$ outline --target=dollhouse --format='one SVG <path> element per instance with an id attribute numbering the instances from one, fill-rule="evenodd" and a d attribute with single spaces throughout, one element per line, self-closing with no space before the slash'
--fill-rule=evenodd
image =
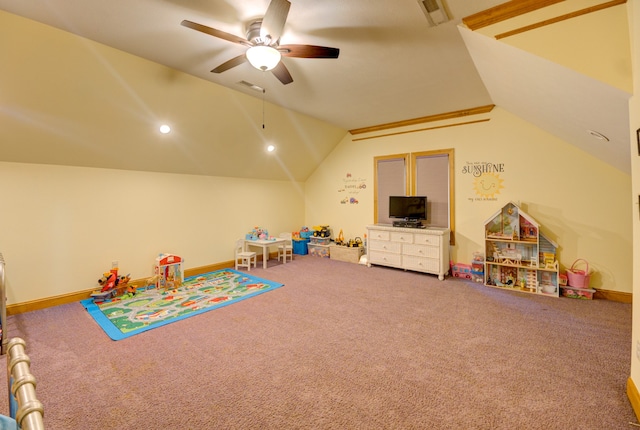
<path id="1" fill-rule="evenodd" d="M 179 288 L 184 280 L 183 263 L 182 258 L 176 255 L 170 254 L 161 254 L 156 258 L 155 271 L 155 276 L 156 288 L 169 289 Z"/>
<path id="2" fill-rule="evenodd" d="M 487 286 L 512 289 L 533 293 L 559 297 L 559 265 L 556 257 L 558 245 L 541 232 L 539 223 L 512 202 L 510 202 L 495 213 L 485 222 L 485 261 L 484 282 Z"/>

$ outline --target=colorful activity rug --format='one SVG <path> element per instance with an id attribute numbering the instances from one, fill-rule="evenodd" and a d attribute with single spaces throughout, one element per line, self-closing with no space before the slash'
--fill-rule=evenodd
<path id="1" fill-rule="evenodd" d="M 91 299 L 83 300 L 82 304 L 112 340 L 120 340 L 142 332 L 243 300 L 283 286 L 283 284 L 266 280 L 230 269 L 224 269 L 184 279 L 181 287 L 167 291 L 154 289 L 140 290 L 132 297 L 124 299 L 116 298 L 97 304 Z"/>

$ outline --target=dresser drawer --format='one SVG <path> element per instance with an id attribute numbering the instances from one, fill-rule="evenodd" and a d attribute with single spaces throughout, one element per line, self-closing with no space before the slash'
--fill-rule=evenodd
<path id="1" fill-rule="evenodd" d="M 369 246 L 370 250 L 375 251 L 381 251 L 400 254 L 401 250 L 401 244 L 397 242 L 393 242 L 378 240 L 370 240 Z"/>
<path id="2" fill-rule="evenodd" d="M 438 259 L 439 257 L 439 248 L 434 246 L 415 244 L 404 244 L 403 247 L 403 254 L 408 255 L 420 257 L 426 257 Z"/>
<path id="3" fill-rule="evenodd" d="M 396 254 L 372 250 L 368 256 L 370 264 L 378 264 L 382 265 L 389 266 L 401 267 L 402 258 L 400 254 Z"/>
<path id="4" fill-rule="evenodd" d="M 391 232 L 390 236 L 391 240 L 391 241 L 405 243 L 413 243 L 414 239 L 414 235 L 410 233 L 404 232 Z"/>
<path id="5" fill-rule="evenodd" d="M 427 258 L 412 256 L 405 255 L 402 260 L 404 268 L 417 271 L 435 273 L 439 273 L 439 263 L 438 259 Z"/>
<path id="6" fill-rule="evenodd" d="M 383 240 L 388 241 L 390 237 L 390 233 L 388 231 L 376 230 L 369 230 L 369 239 L 372 240 Z"/>
<path id="7" fill-rule="evenodd" d="M 436 246 L 439 246 L 441 242 L 441 236 L 422 234 L 424 235 L 415 235 L 415 238 L 414 243 L 421 244 Z"/>

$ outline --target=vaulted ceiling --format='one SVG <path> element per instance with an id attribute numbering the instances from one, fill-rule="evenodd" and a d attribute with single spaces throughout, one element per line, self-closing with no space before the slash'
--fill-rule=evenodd
<path id="1" fill-rule="evenodd" d="M 561 1 L 442 0 L 450 20 L 431 27 L 419 0 L 399 0 L 394 2 L 293 0 L 280 43 L 319 45 L 340 48 L 339 59 L 283 58 L 294 82 L 284 86 L 270 73 L 254 69 L 247 62 L 217 75 L 210 70 L 243 52 L 245 47 L 179 25 L 185 18 L 244 38 L 247 23 L 264 15 L 269 0 L 155 0 L 69 1 L 0 0 L 0 39 L 0 53 L 8 60 L 0 84 L 0 160 L 259 178 L 305 180 L 348 131 L 494 104 L 510 111 L 628 173 L 629 169 L 629 126 L 627 100 L 632 92 L 627 7 L 624 1 L 565 0 Z M 261 163 L 248 155 L 270 142 L 277 142 L 277 157 Z M 163 120 L 171 122 L 175 131 L 170 138 L 150 134 L 144 128 Z M 549 5 L 525 13 L 520 7 L 538 3 Z M 240 82 L 253 84 L 265 89 L 259 92 Z M 608 141 L 593 138 L 600 132 Z M 155 147 L 158 140 L 166 142 L 162 148 Z M 490 9 L 501 4 L 508 6 L 500 10 Z"/>

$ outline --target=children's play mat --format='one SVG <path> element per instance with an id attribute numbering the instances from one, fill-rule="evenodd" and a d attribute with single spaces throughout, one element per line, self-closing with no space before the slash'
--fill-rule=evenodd
<path id="1" fill-rule="evenodd" d="M 224 269 L 200 275 L 186 278 L 179 288 L 171 290 L 156 289 L 138 290 L 134 296 L 123 299 L 118 297 L 96 304 L 93 299 L 82 300 L 82 304 L 112 340 L 120 340 L 151 329 L 237 302 L 280 287 L 284 284 L 261 279 L 232 269 Z"/>

